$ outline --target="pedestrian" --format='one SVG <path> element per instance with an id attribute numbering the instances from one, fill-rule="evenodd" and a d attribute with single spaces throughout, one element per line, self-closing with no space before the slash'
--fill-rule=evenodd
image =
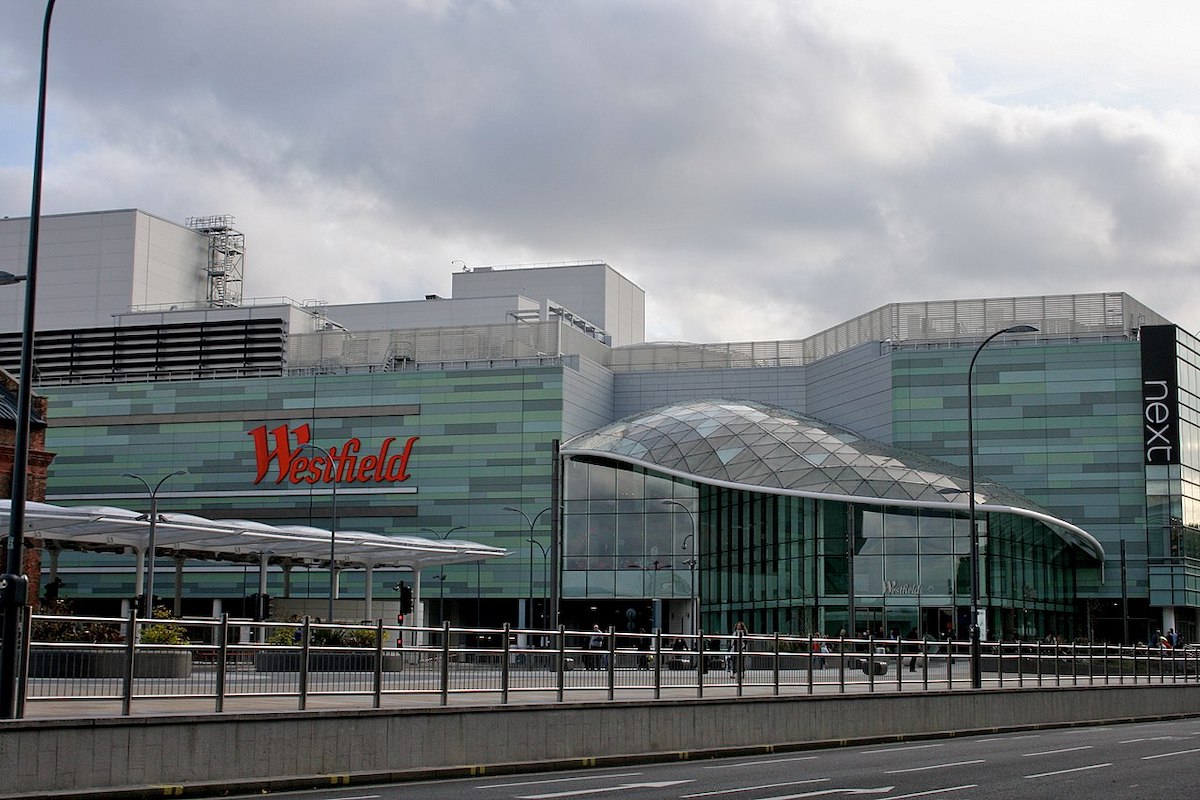
<path id="1" fill-rule="evenodd" d="M 728 667 L 731 675 L 737 676 L 742 673 L 744 665 L 743 662 L 743 656 L 746 644 L 745 639 L 747 632 L 746 626 L 743 621 L 738 621 L 735 625 L 733 631 L 733 637 L 730 642 L 730 654 Z"/>
<path id="2" fill-rule="evenodd" d="M 55 576 L 52 580 L 47 583 L 45 587 L 45 602 L 48 604 L 55 604 L 59 599 L 59 593 L 61 589 L 65 584 L 61 577 Z"/>
<path id="3" fill-rule="evenodd" d="M 639 633 L 637 663 L 638 670 L 650 670 L 650 651 L 653 646 L 653 638 L 647 635 L 644 628 L 640 628 Z"/>
<path id="4" fill-rule="evenodd" d="M 601 653 L 604 649 L 605 637 L 598 624 L 594 624 L 592 634 L 588 642 L 588 650 L 591 651 L 585 658 L 585 668 L 590 670 L 601 669 Z"/>
<path id="5" fill-rule="evenodd" d="M 916 643 L 920 636 L 918 629 L 914 626 L 908 633 L 906 637 L 910 642 L 908 646 L 911 653 L 908 668 L 909 672 L 915 672 L 917 658 L 920 648 Z"/>

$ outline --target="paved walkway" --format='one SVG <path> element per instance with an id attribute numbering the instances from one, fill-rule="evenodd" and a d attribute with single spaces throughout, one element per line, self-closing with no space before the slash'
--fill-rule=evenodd
<path id="1" fill-rule="evenodd" d="M 820 670 L 809 687 L 807 671 L 782 672 L 777 689 L 772 671 L 749 671 L 743 678 L 740 697 L 792 696 L 936 691 L 970 689 L 968 665 L 955 664 L 952 683 L 943 669 L 923 680 L 921 671 L 902 673 L 899 686 L 894 672 L 876 677 L 873 684 L 861 673 L 846 671 L 846 686 L 841 686 L 837 669 Z M 47 679 L 33 682 L 24 717 L 28 719 L 72 719 L 122 716 L 119 680 L 61 681 Z M 205 691 L 202 677 L 176 680 L 140 679 L 130 706 L 131 716 L 217 714 L 215 692 Z M 512 672 L 506 698 L 499 689 L 472 687 L 470 679 L 451 682 L 456 688 L 447 694 L 444 705 L 456 707 L 544 704 L 559 703 L 553 673 L 534 670 Z M 371 709 L 376 705 L 369 673 L 332 673 L 314 677 L 304 704 L 306 710 Z M 388 676 L 389 688 L 379 695 L 380 709 L 440 708 L 444 700 L 427 671 Z M 287 680 L 269 693 L 230 693 L 224 698 L 223 713 L 290 712 L 301 710 L 298 691 Z M 658 697 L 667 700 L 738 698 L 737 680 L 723 671 L 710 671 L 701 696 L 694 682 L 694 673 L 669 674 L 675 684 L 660 686 Z M 983 689 L 1104 684 L 1103 676 L 1069 675 L 1024 676 L 984 674 Z M 604 672 L 568 674 L 568 685 L 563 692 L 563 702 L 607 702 L 610 693 Z M 614 674 L 613 701 L 647 701 L 656 697 L 651 672 L 618 669 Z M 1138 683 L 1161 682 L 1158 676 L 1142 676 Z M 1115 686 L 1122 682 L 1117 675 L 1108 681 Z M 1126 686 L 1135 683 L 1131 676 L 1124 677 Z"/>

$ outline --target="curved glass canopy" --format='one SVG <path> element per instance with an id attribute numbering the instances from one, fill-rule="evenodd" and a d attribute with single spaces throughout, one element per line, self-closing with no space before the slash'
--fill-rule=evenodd
<path id="1" fill-rule="evenodd" d="M 966 471 L 954 465 L 868 439 L 851 430 L 784 409 L 750 402 L 723 400 L 699 400 L 658 407 L 568 440 L 561 448 L 564 456 L 590 455 L 623 461 L 699 482 L 749 490 L 857 502 L 916 507 L 966 507 L 970 482 Z M 1039 519 L 1099 560 L 1103 558 L 1102 545 L 1086 531 L 1045 511 L 1015 491 L 977 476 L 975 483 L 977 510 L 1006 512 Z"/>

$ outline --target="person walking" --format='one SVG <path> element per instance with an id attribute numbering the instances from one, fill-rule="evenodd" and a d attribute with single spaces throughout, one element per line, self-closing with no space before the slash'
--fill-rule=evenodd
<path id="1" fill-rule="evenodd" d="M 906 637 L 909 641 L 908 645 L 911 655 L 909 662 L 908 669 L 911 672 L 915 672 L 918 655 L 921 651 L 920 646 L 916 643 L 920 636 L 918 629 L 914 626 L 908 633 Z"/>
<path id="2" fill-rule="evenodd" d="M 744 665 L 743 661 L 746 644 L 745 637 L 747 633 L 746 625 L 741 620 L 734 624 L 733 637 L 730 642 L 730 655 L 729 670 L 731 675 L 736 676 L 743 672 Z"/>
<path id="3" fill-rule="evenodd" d="M 592 634 L 589 639 L 588 644 L 588 650 L 590 651 L 586 657 L 585 665 L 585 669 L 592 670 L 601 669 L 601 653 L 604 649 L 605 641 L 605 637 L 598 624 L 594 624 Z"/>

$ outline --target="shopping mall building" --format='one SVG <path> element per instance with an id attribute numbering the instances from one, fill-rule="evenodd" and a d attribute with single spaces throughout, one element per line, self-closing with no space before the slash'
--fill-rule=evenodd
<path id="1" fill-rule="evenodd" d="M 481 625 L 560 622 L 566 626 L 725 631 L 741 619 L 755 632 L 966 632 L 971 606 L 970 486 L 974 485 L 978 581 L 985 637 L 1060 636 L 1144 640 L 1157 629 L 1200 635 L 1200 341 L 1123 292 L 892 303 L 800 340 L 723 343 L 646 343 L 643 291 L 604 262 L 465 268 L 452 274 L 452 297 L 342 305 L 242 298 L 244 239 L 227 216 L 192 219 L 183 226 L 133 209 L 45 217 L 41 226 L 34 387 L 48 402 L 46 500 L 61 506 L 106 505 L 145 511 L 148 483 L 183 469 L 160 489 L 159 509 L 220 518 L 478 542 L 510 550 L 508 556 L 419 575 L 423 620 Z M 131 555 L 46 547 L 40 563 L 66 581 L 62 592 L 80 611 L 117 612 L 136 592 Z M 242 613 L 255 581 L 245 562 L 188 559 L 168 548 L 158 550 L 159 574 L 176 574 L 185 614 Z M 306 558 L 271 566 L 266 583 L 278 610 L 328 596 L 328 560 Z M 18 371 L 24 284 L 0 288 L 0 367 Z M 0 220 L 0 272 L 24 273 L 28 219 Z M 367 573 L 346 562 L 338 576 L 339 598 L 363 596 Z M 377 599 L 417 575 L 377 570 L 369 575 Z M 315 470 L 307 442 L 327 452 L 331 470 Z M 972 359 L 973 416 L 968 426 L 967 378 Z"/>

